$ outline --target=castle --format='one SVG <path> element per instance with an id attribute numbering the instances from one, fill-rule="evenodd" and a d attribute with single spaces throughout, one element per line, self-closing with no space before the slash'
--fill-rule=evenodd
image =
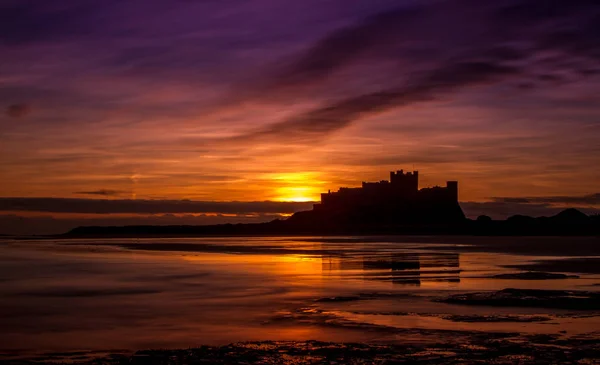
<path id="1" fill-rule="evenodd" d="M 447 181 L 446 187 L 437 187 L 418 189 L 418 171 L 406 172 L 400 170 L 396 172 L 390 172 L 390 181 L 382 180 L 378 182 L 362 182 L 362 187 L 356 188 L 348 188 L 342 187 L 336 192 L 330 192 L 321 194 L 321 203 L 314 204 L 314 210 L 324 210 L 354 207 L 365 207 L 375 205 L 386 205 L 391 203 L 400 204 L 412 202 L 438 201 L 453 202 L 458 202 L 458 181 Z"/>
<path id="2" fill-rule="evenodd" d="M 361 187 L 353 188 L 342 187 L 336 192 L 329 192 L 321 194 L 321 202 L 314 205 L 310 214 L 297 214 L 296 220 L 305 219 L 316 222 L 320 220 L 334 224 L 387 225 L 431 223 L 446 223 L 464 220 L 465 216 L 458 202 L 458 181 L 447 181 L 446 186 L 442 187 L 419 188 L 419 171 L 405 172 L 401 170 L 390 173 L 390 180 L 382 180 L 378 182 L 363 182 Z"/>

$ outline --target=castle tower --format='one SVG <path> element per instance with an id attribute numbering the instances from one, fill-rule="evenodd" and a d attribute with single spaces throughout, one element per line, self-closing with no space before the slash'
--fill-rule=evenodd
<path id="1" fill-rule="evenodd" d="M 404 173 L 404 170 L 399 170 L 395 172 L 390 172 L 390 182 L 393 187 L 394 191 L 401 193 L 403 195 L 410 195 L 418 193 L 418 171 L 408 172 Z"/>
<path id="2" fill-rule="evenodd" d="M 458 202 L 458 181 L 447 181 L 446 185 L 450 198 L 453 201 Z"/>
<path id="3" fill-rule="evenodd" d="M 411 189 L 415 190 L 413 191 L 418 191 L 419 187 L 418 178 L 418 174 L 419 172 L 415 170 L 414 172 L 413 170 L 413 176 Z"/>

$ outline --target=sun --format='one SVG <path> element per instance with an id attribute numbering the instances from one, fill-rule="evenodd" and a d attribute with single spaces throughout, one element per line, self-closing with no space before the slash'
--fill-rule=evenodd
<path id="1" fill-rule="evenodd" d="M 282 201 L 288 201 L 305 202 L 314 201 L 318 200 L 315 193 L 315 188 L 309 187 L 283 187 L 277 189 L 277 200 Z"/>
<path id="2" fill-rule="evenodd" d="M 268 178 L 273 182 L 275 193 L 273 198 L 277 201 L 291 201 L 300 202 L 319 201 L 322 188 L 322 181 L 320 181 L 317 174 L 309 172 L 296 172 L 292 173 L 288 173 L 274 174 Z"/>

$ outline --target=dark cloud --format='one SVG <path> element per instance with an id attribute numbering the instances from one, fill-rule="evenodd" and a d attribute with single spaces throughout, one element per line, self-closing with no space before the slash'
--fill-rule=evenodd
<path id="1" fill-rule="evenodd" d="M 89 191 L 85 191 L 75 192 L 75 194 L 84 195 L 91 195 L 110 196 L 117 196 L 126 194 L 130 194 L 130 192 L 123 191 L 117 190 L 103 189 L 99 189 L 101 190 Z"/>
<path id="2" fill-rule="evenodd" d="M 425 75 L 412 85 L 402 86 L 381 91 L 352 97 L 330 105 L 307 112 L 253 133 L 240 137 L 245 139 L 284 136 L 286 140 L 293 139 L 297 140 L 313 138 L 328 134 L 344 127 L 363 116 L 419 102 L 435 99 L 438 93 L 446 92 L 455 89 L 494 81 L 495 79 L 518 74 L 519 68 L 484 62 L 458 62 L 435 70 Z"/>
<path id="3" fill-rule="evenodd" d="M 561 207 L 550 204 L 542 203 L 525 203 L 514 201 L 494 202 L 461 202 L 460 204 L 465 214 L 469 218 L 474 219 L 481 215 L 486 215 L 496 219 L 504 219 L 517 214 L 535 217 L 556 215 L 565 209 L 565 207 Z M 600 214 L 600 209 L 588 208 L 580 208 L 576 208 L 587 214 Z"/>
<path id="4" fill-rule="evenodd" d="M 498 202 L 505 203 L 509 203 L 526 204 L 532 202 L 527 198 L 515 198 L 508 197 L 504 198 L 492 198 L 493 201 Z"/>
<path id="5" fill-rule="evenodd" d="M 495 197 L 491 198 L 494 202 L 505 203 L 523 203 L 542 204 L 565 205 L 573 204 L 580 205 L 600 205 L 600 193 L 594 193 L 594 194 L 575 196 L 562 196 L 528 197 L 522 197 L 518 198 L 512 197 Z"/>
<path id="6" fill-rule="evenodd" d="M 181 215 L 169 214 L 150 215 L 143 213 L 128 217 L 116 216 L 108 213 L 118 209 L 103 209 L 104 214 L 99 214 L 94 217 L 69 217 L 61 216 L 60 212 L 76 211 L 83 210 L 67 205 L 67 209 L 46 208 L 47 203 L 40 206 L 30 208 L 45 211 L 61 211 L 53 216 L 25 216 L 13 213 L 7 214 L 0 214 L 0 233 L 25 235 L 36 234 L 58 234 L 66 232 L 78 226 L 112 226 L 135 225 L 199 225 L 233 223 L 256 223 L 286 218 L 277 213 L 242 214 L 232 215 L 223 213 L 219 214 L 185 214 Z M 553 216 L 566 208 L 547 203 L 527 203 L 516 201 L 492 201 L 490 202 L 460 202 L 461 206 L 468 217 L 474 219 L 481 215 L 487 215 L 495 219 L 503 219 L 516 214 L 535 216 Z M 293 203 L 291 208 L 280 209 L 276 208 L 267 210 L 282 210 L 297 211 L 311 209 L 310 203 Z M 241 210 L 254 211 L 262 202 L 247 204 L 256 207 L 242 209 L 238 208 L 221 210 L 229 212 Z M 577 208 L 588 214 L 600 214 L 600 209 L 588 208 Z M 55 208 L 64 200 L 55 198 L 52 204 Z M 0 210 L 7 210 L 5 202 L 0 201 Z M 129 211 L 133 209 L 121 209 L 117 212 Z M 89 209 L 84 209 L 86 213 L 90 213 Z M 229 203 L 233 206 L 240 203 Z M 144 208 L 135 211 L 148 210 Z M 157 205 L 162 204 L 158 200 Z"/>
<path id="7" fill-rule="evenodd" d="M 551 196 L 529 197 L 492 197 L 490 202 L 462 202 L 461 205 L 467 216 L 474 218 L 482 214 L 491 216 L 496 219 L 503 219 L 515 214 L 519 214 L 533 216 L 549 216 L 554 215 L 565 209 L 565 207 L 576 207 L 588 214 L 596 214 L 600 213 L 600 193 L 575 196 Z"/>
<path id="8" fill-rule="evenodd" d="M 311 139 L 331 133 L 373 113 L 454 94 L 464 88 L 483 83 L 499 83 L 511 79 L 522 85 L 534 86 L 538 83 L 548 85 L 548 81 L 567 81 L 561 74 L 566 72 L 581 76 L 581 70 L 594 69 L 600 60 L 600 10 L 594 1 L 578 0 L 566 2 L 551 2 L 539 0 L 503 0 L 491 2 L 464 0 L 448 0 L 408 8 L 387 10 L 326 35 L 282 70 L 266 77 L 271 81 L 258 82 L 257 98 L 264 100 L 286 91 L 292 97 L 310 97 L 318 88 L 333 82 L 332 88 L 341 88 L 351 94 L 340 99 L 330 95 L 333 100 L 313 109 L 239 138 Z M 396 63 L 396 69 L 382 68 L 382 72 L 387 72 L 385 83 L 377 90 L 365 93 L 376 82 L 369 79 L 369 73 L 381 77 L 373 68 L 361 68 L 361 63 L 370 66 L 379 62 Z M 363 90 L 344 86 L 344 82 L 334 75 L 350 68 L 353 72 L 352 78 L 362 77 L 366 79 Z M 551 60 L 542 60 L 548 53 L 553 55 Z"/>
<path id="9" fill-rule="evenodd" d="M 190 213 L 248 214 L 253 213 L 291 213 L 312 208 L 312 202 L 276 202 L 272 201 L 252 202 L 223 202 L 176 200 L 127 200 L 117 199 L 113 200 L 97 199 L 50 198 L 0 198 L 0 211 L 30 211 L 37 212 L 105 214 L 118 213 L 141 214 Z"/>
<path id="10" fill-rule="evenodd" d="M 10 104 L 6 109 L 6 113 L 9 117 L 16 118 L 21 118 L 27 116 L 31 111 L 31 107 L 27 104 Z"/>
<path id="11" fill-rule="evenodd" d="M 354 24 L 335 31 L 319 40 L 295 61 L 284 70 L 277 73 L 274 77 L 273 83 L 269 86 L 277 88 L 287 88 L 322 80 L 322 78 L 327 77 L 331 72 L 363 57 L 367 51 L 387 46 L 393 42 L 399 31 L 412 25 L 423 16 L 424 9 L 418 8 L 403 8 L 401 9 L 394 9 L 371 16 Z"/>
<path id="12" fill-rule="evenodd" d="M 100 8 L 96 6 L 90 1 L 86 0 L 60 5 L 49 2 L 23 1 L 13 1 L 9 0 L 0 5 L 0 43 L 15 45 L 39 41 L 62 39 L 87 36 L 94 28 L 94 22 L 90 21 L 97 15 Z"/>
<path id="13" fill-rule="evenodd" d="M 114 226 L 137 225 L 203 225 L 233 223 L 258 223 L 285 218 L 277 213 L 264 213 L 262 214 L 239 215 L 207 214 L 189 214 L 179 215 L 169 214 L 153 215 L 139 214 L 127 217 L 117 216 L 110 214 L 99 214 L 94 217 L 66 217 L 59 214 L 52 216 L 39 215 L 25 216 L 18 214 L 0 214 L 0 234 L 28 235 L 35 234 L 57 234 L 64 233 L 78 226 Z"/>

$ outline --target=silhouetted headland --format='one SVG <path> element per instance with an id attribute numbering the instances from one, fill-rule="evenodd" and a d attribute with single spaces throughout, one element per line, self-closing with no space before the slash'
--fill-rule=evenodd
<path id="1" fill-rule="evenodd" d="M 340 188 L 337 192 L 321 193 L 321 202 L 314 205 L 312 210 L 298 212 L 283 221 L 279 219 L 264 223 L 242 224 L 228 224 L 193 226 L 152 226 L 148 225 L 132 226 L 89 226 L 77 227 L 64 235 L 71 236 L 141 236 L 145 235 L 164 236 L 183 235 L 187 236 L 206 235 L 336 235 L 421 234 L 504 235 L 600 235 L 600 219 L 598 215 L 589 216 L 573 208 L 569 208 L 554 216 L 537 218 L 521 215 L 515 215 L 505 220 L 493 220 L 485 215 L 473 220 L 466 218 L 458 201 L 458 181 L 448 181 L 445 187 L 418 188 L 418 171 L 406 172 L 400 170 L 390 173 L 390 180 L 382 180 L 378 182 L 363 182 L 361 188 Z"/>

